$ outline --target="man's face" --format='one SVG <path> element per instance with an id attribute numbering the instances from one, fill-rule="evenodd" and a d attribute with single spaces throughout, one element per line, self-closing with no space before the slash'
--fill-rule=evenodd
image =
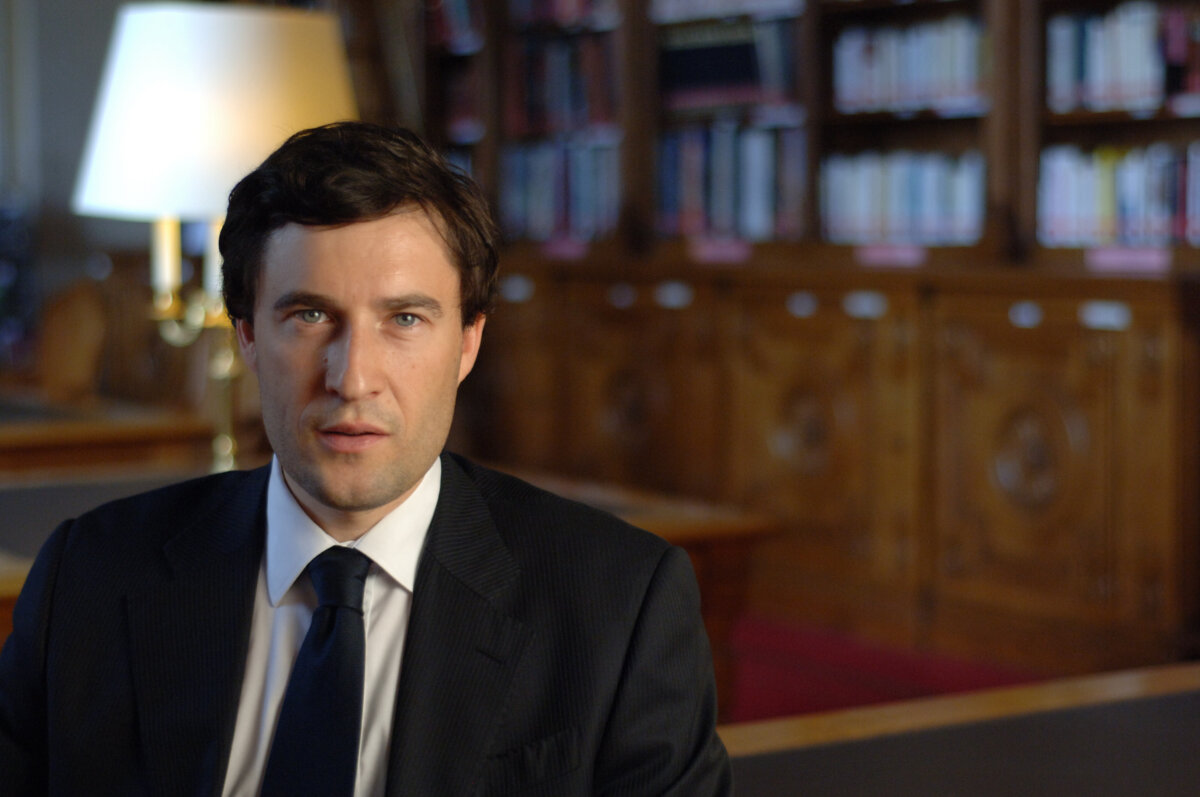
<path id="1" fill-rule="evenodd" d="M 236 330 L 245 360 L 258 376 L 265 429 L 294 495 L 319 524 L 339 540 L 359 536 L 409 495 L 441 450 L 449 433 L 458 385 L 473 366 L 482 335 L 483 316 L 464 328 L 461 317 L 459 275 L 432 220 L 422 211 L 411 208 L 377 220 L 336 227 L 283 226 L 270 237 L 265 250 L 252 323 L 239 320 Z"/>

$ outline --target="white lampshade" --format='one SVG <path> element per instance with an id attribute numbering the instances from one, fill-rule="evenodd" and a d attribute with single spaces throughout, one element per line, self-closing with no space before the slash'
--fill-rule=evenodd
<path id="1" fill-rule="evenodd" d="M 82 214 L 144 221 L 167 217 L 208 220 L 223 216 L 231 187 L 297 130 L 357 116 L 338 20 L 328 13 L 283 8 L 228 4 L 175 2 L 125 5 L 119 10 L 73 200 L 74 211 Z"/>

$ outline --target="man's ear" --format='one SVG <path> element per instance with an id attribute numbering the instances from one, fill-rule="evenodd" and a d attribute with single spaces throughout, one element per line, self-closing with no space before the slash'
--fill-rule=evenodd
<path id="1" fill-rule="evenodd" d="M 240 350 L 244 361 L 253 372 L 257 374 L 257 364 L 255 338 L 253 323 L 244 319 L 239 319 L 234 322 L 234 326 Z"/>
<path id="2" fill-rule="evenodd" d="M 463 335 L 460 362 L 460 370 L 458 380 L 460 385 L 473 368 L 480 348 L 486 316 L 480 313 L 473 322 L 463 327 Z"/>

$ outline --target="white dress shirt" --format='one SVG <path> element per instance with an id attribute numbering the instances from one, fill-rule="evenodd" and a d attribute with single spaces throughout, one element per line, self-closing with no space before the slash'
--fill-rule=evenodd
<path id="1" fill-rule="evenodd" d="M 288 678 L 315 609 L 316 595 L 305 569 L 313 558 L 337 542 L 308 517 L 287 487 L 277 459 L 273 461 L 268 488 L 266 546 L 257 586 L 248 653 L 230 757 L 222 794 L 226 797 L 251 797 L 258 794 Z M 418 559 L 440 493 L 441 465 L 437 459 L 412 495 L 359 539 L 347 544 L 366 554 L 372 561 L 365 585 L 363 604 L 366 639 L 363 713 L 355 797 L 383 797 L 397 687 Z"/>

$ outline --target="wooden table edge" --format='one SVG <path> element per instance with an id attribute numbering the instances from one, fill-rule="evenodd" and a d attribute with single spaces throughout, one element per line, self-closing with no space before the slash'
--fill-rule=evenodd
<path id="1" fill-rule="evenodd" d="M 1061 679 L 1032 684 L 760 721 L 722 725 L 717 729 L 731 756 L 749 756 L 824 744 L 854 741 L 897 733 L 912 732 L 1015 716 L 1158 696 L 1200 689 L 1200 663 L 1183 663 Z"/>

